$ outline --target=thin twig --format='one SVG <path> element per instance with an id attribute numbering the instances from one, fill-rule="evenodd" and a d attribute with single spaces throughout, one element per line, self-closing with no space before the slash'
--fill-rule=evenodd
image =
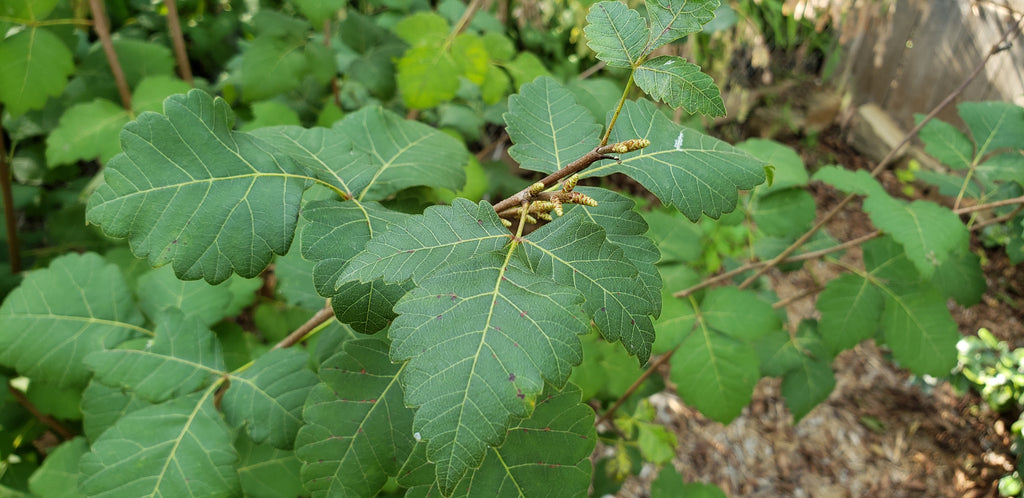
<path id="1" fill-rule="evenodd" d="M 606 66 L 606 61 L 601 61 L 586 70 L 581 73 L 577 78 L 581 80 L 586 79 L 595 74 Z"/>
<path id="2" fill-rule="evenodd" d="M 335 71 L 330 83 L 333 100 L 337 108 L 341 111 L 342 105 L 340 94 L 340 88 L 337 71 Z M 324 44 L 326 48 L 331 48 L 331 19 L 325 19 L 323 27 Z"/>
<path id="3" fill-rule="evenodd" d="M 449 37 L 448 41 L 446 42 L 446 46 L 449 46 L 457 35 L 461 34 L 469 25 L 472 19 L 482 4 L 484 0 L 472 0 L 459 20 Z"/>
<path id="4" fill-rule="evenodd" d="M 785 307 L 792 303 L 814 295 L 822 291 L 824 288 L 816 285 L 801 293 L 776 302 L 772 305 L 773 309 L 780 309 Z"/>
<path id="5" fill-rule="evenodd" d="M 896 157 L 898 152 L 928 123 L 943 109 L 955 100 L 982 71 L 993 55 L 1005 49 L 1008 42 L 1021 33 L 1018 27 L 1019 21 L 1015 25 L 1015 29 L 1009 30 L 993 45 L 983 59 L 963 82 L 938 104 L 910 131 L 906 133 L 899 143 L 893 148 L 889 152 L 871 172 L 871 176 L 875 177 L 888 167 Z M 778 255 L 763 266 L 739 285 L 740 290 L 746 288 L 770 269 L 778 265 L 805 243 L 818 231 L 822 228 L 848 204 L 857 194 L 849 194 L 820 220 L 808 231 Z"/>
<path id="6" fill-rule="evenodd" d="M 9 259 L 12 274 L 21 273 L 20 250 L 12 191 L 12 174 L 7 154 L 2 125 L 0 125 L 0 194 L 2 198 L 6 228 Z"/>
<path id="7" fill-rule="evenodd" d="M 131 93 L 124 72 L 112 43 L 109 21 L 106 14 L 104 5 L 102 0 L 89 0 L 89 4 L 92 14 L 94 22 L 94 29 L 100 40 L 113 76 L 124 108 L 130 112 L 132 111 L 131 100 Z"/>
<path id="8" fill-rule="evenodd" d="M 329 304 L 321 309 L 302 325 L 279 342 L 274 345 L 272 349 L 280 349 L 290 347 L 301 341 L 306 335 L 329 320 L 334 316 L 331 306 Z"/>
<path id="9" fill-rule="evenodd" d="M 540 191 L 549 188 L 561 180 L 581 171 L 597 161 L 605 159 L 615 160 L 616 157 L 607 155 L 612 152 L 612 146 L 604 145 L 595 148 L 580 158 L 561 169 L 547 176 L 537 183 L 543 183 L 544 187 Z M 519 205 L 524 201 L 529 201 L 534 195 L 530 192 L 535 191 L 532 185 L 494 205 L 495 211 L 499 213 L 515 206 Z"/>
<path id="10" fill-rule="evenodd" d="M 647 368 L 641 375 L 619 398 L 615 403 L 596 420 L 595 425 L 596 426 L 608 421 L 621 406 L 640 386 L 647 378 L 651 376 L 658 367 L 667 362 L 678 349 L 678 345 L 660 357 Z"/>
<path id="11" fill-rule="evenodd" d="M 19 390 L 8 383 L 7 388 L 9 392 L 16 401 L 37 419 L 56 433 L 64 440 L 69 440 L 75 437 L 73 433 L 54 418 L 42 412 Z"/>
<path id="12" fill-rule="evenodd" d="M 168 28 L 171 38 L 177 64 L 182 79 L 194 87 L 194 83 L 193 76 L 186 50 L 176 2 L 176 0 L 165 0 L 165 4 L 167 8 L 167 14 Z"/>
<path id="13" fill-rule="evenodd" d="M 1024 196 L 1014 198 L 1001 200 L 988 203 L 971 206 L 961 207 L 953 210 L 958 215 L 963 214 L 1006 206 L 1024 204 Z"/>
<path id="14" fill-rule="evenodd" d="M 978 231 L 989 226 L 1007 221 L 1018 215 L 1024 208 L 1024 204 L 1020 204 L 1015 209 L 1008 213 L 976 224 L 970 227 L 970 231 Z"/>

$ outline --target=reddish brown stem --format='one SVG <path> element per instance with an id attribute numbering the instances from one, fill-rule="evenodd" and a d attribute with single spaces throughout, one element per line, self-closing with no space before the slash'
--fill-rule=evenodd
<path id="1" fill-rule="evenodd" d="M 608 421 L 621 406 L 640 386 L 648 378 L 655 372 L 658 367 L 667 362 L 678 349 L 678 345 L 660 357 L 646 369 L 643 373 L 619 398 L 616 403 L 601 415 L 594 424 L 599 425 Z"/>
<path id="2" fill-rule="evenodd" d="M 561 180 L 581 171 L 597 161 L 605 159 L 616 160 L 616 157 L 607 155 L 612 151 L 613 144 L 597 147 L 575 161 L 558 171 L 547 176 L 540 181 L 544 186 L 541 190 L 549 188 Z M 495 211 L 499 213 L 513 207 L 521 204 L 522 202 L 531 200 L 535 194 L 532 193 L 533 186 L 526 188 L 494 205 Z"/>
<path id="3" fill-rule="evenodd" d="M 332 78 L 330 84 L 334 103 L 339 110 L 342 109 L 342 106 L 340 94 L 340 87 L 338 81 L 337 70 Z M 329 48 L 331 47 L 331 20 L 325 18 L 323 27 L 324 45 Z"/>
<path id="4" fill-rule="evenodd" d="M 5 144 L 2 125 L 0 125 L 0 194 L 2 198 L 6 228 L 9 259 L 12 273 L 16 274 L 21 271 L 20 252 L 12 189 L 12 175 Z"/>
<path id="5" fill-rule="evenodd" d="M 89 4 L 94 22 L 94 29 L 100 40 L 113 76 L 124 108 L 130 112 L 132 111 L 131 100 L 131 93 L 124 72 L 112 43 L 109 21 L 106 14 L 104 5 L 102 0 L 89 0 Z"/>
<path id="6" fill-rule="evenodd" d="M 167 14 L 168 28 L 172 43 L 179 72 L 183 80 L 189 83 L 189 85 L 194 87 L 193 76 L 186 50 L 177 7 L 176 0 L 165 0 L 165 4 L 167 8 Z"/>
<path id="7" fill-rule="evenodd" d="M 1017 21 L 1013 29 L 1007 31 L 990 49 L 984 58 L 964 81 L 936 106 L 910 131 L 901 140 L 879 163 L 871 172 L 871 176 L 875 177 L 891 164 L 901 149 L 929 122 L 943 109 L 953 102 L 982 71 L 989 60 L 997 53 L 1005 49 L 1006 43 L 1020 34 Z M 849 194 L 836 206 L 831 210 L 809 230 L 781 253 L 759 269 L 739 285 L 740 290 L 746 288 L 770 269 L 778 265 L 804 244 L 818 231 L 822 228 L 848 204 L 857 194 Z"/>
<path id="8" fill-rule="evenodd" d="M 299 342 L 310 332 L 314 329 L 327 321 L 334 316 L 332 308 L 328 305 L 321 309 L 312 317 L 306 322 L 274 346 L 272 349 L 278 349 L 290 347 Z"/>
<path id="9" fill-rule="evenodd" d="M 42 412 L 19 390 L 8 383 L 7 388 L 9 392 L 16 402 L 30 412 L 33 416 L 60 436 L 62 439 L 67 440 L 73 439 L 75 435 L 52 417 Z"/>

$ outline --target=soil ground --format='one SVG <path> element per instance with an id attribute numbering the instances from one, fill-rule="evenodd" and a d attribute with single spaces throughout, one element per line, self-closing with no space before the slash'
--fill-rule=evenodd
<path id="1" fill-rule="evenodd" d="M 781 396 L 778 379 L 763 379 L 754 391 L 753 402 L 728 426 L 709 420 L 684 403 L 669 389 L 651 399 L 659 410 L 660 421 L 675 431 L 679 444 L 674 465 L 687 480 L 715 483 L 731 497 L 997 497 L 997 480 L 1014 469 L 1016 458 L 1011 452 L 1009 429 L 1017 414 L 994 414 L 977 395 L 956 393 L 950 385 L 940 380 L 929 384 L 894 365 L 879 348 L 869 341 L 841 354 L 833 363 L 837 384 L 831 396 L 795 426 Z M 973 334 L 984 326 L 1016 348 L 1024 345 L 1024 271 L 1009 263 L 1001 248 L 986 252 L 983 265 L 989 287 L 981 303 L 967 310 L 951 302 L 950 308 L 962 334 Z M 771 273 L 779 299 L 802 295 L 835 275 L 835 269 L 817 261 L 794 273 Z M 819 160 L 825 156 L 849 168 L 871 168 L 868 162 L 847 146 L 836 128 L 825 133 L 815 149 L 801 152 L 808 165 L 824 164 Z M 858 202 L 853 202 L 827 228 L 840 242 L 873 231 Z M 839 202 L 843 194 L 818 183 L 812 187 L 821 214 Z M 792 323 L 815 315 L 813 296 L 794 301 L 787 308 Z M 645 497 L 651 471 L 623 487 L 619 497 Z M 901 187 L 893 175 L 884 173 L 880 179 L 895 192 Z M 851 264 L 860 264 L 860 251 L 855 248 L 842 257 Z"/>

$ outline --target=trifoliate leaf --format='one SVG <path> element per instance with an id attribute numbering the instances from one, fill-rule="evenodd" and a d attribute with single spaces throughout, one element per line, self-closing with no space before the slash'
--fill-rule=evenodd
<path id="1" fill-rule="evenodd" d="M 591 477 L 591 466 L 589 459 L 596 442 L 593 409 L 580 402 L 580 389 L 570 384 L 560 392 L 549 386 L 537 400 L 536 408 L 530 418 L 522 421 L 510 430 L 504 444 L 497 448 L 489 448 L 480 467 L 468 475 L 452 493 L 452 497 L 486 496 L 503 497 L 540 496 L 586 497 Z M 411 488 L 408 496 L 433 496 L 439 491 L 434 484 Z M 424 461 L 423 466 L 429 468 L 430 464 Z M 559 483 L 556 487 L 551 487 L 553 482 Z"/>
<path id="2" fill-rule="evenodd" d="M 486 202 L 478 204 L 457 197 L 451 206 L 436 206 L 428 208 L 423 215 L 408 217 L 403 221 L 390 226 L 389 230 L 375 237 L 368 242 L 364 251 L 353 258 L 345 268 L 336 285 L 357 279 L 362 282 L 369 282 L 380 278 L 389 283 L 403 282 L 410 279 L 418 281 L 449 262 L 462 261 L 480 253 L 498 250 L 510 241 L 512 235 L 500 222 L 492 206 Z"/>
<path id="3" fill-rule="evenodd" d="M 253 443 L 248 437 L 243 436 L 236 438 L 235 445 L 240 458 L 237 467 L 243 496 L 257 498 L 274 498 L 286 496 L 306 496 L 307 492 L 303 488 L 300 476 L 301 463 L 293 451 L 279 449 L 272 446 Z"/>
<path id="4" fill-rule="evenodd" d="M 588 46 L 596 52 L 597 58 L 605 62 L 611 67 L 636 67 L 646 54 L 644 50 L 648 40 L 649 31 L 646 23 L 636 10 L 631 9 L 618 0 L 598 2 L 592 5 L 587 16 L 588 25 L 584 29 L 588 42 Z"/>
<path id="5" fill-rule="evenodd" d="M 702 27 L 713 19 L 715 10 L 720 4 L 719 0 L 653 0 L 645 3 L 650 21 L 650 40 L 648 44 L 648 50 L 652 50 L 690 34 L 701 31 Z"/>
<path id="6" fill-rule="evenodd" d="M 270 263 L 273 254 L 286 253 L 293 237 L 301 196 L 309 180 L 305 172 L 288 157 L 249 134 L 231 131 L 233 117 L 227 102 L 194 89 L 187 94 L 169 97 L 164 104 L 165 115 L 145 113 L 124 128 L 121 135 L 124 153 L 112 159 L 105 169 L 105 181 L 90 198 L 87 216 L 89 222 L 99 224 L 109 236 L 128 237 L 136 256 L 148 256 L 151 265 L 172 264 L 179 279 L 205 279 L 212 284 L 224 281 L 234 272 L 246 277 L 255 277 Z"/>
<path id="7" fill-rule="evenodd" d="M 296 440 L 297 455 L 303 460 L 302 479 L 312 496 L 373 496 L 381 490 L 389 476 L 395 476 L 413 448 L 412 410 L 405 407 L 398 376 L 406 364 L 393 364 L 388 357 L 388 343 L 376 338 L 347 341 L 341 350 L 322 362 L 319 371 L 320 383 L 311 390 L 302 415 L 306 423 L 300 430 Z"/>
<path id="8" fill-rule="evenodd" d="M 66 86 L 68 77 L 75 69 L 72 53 L 56 35 L 43 28 L 31 27 L 0 41 L 0 100 L 11 115 L 18 116 L 31 109 L 39 109 L 44 106 L 48 98 L 60 95 Z"/>
<path id="9" fill-rule="evenodd" d="M 973 139 L 978 146 L 975 155 L 980 157 L 1000 149 L 1024 149 L 1024 108 L 1008 102 L 994 101 L 987 102 L 965 102 L 957 106 L 961 117 L 967 125 Z"/>
<path id="10" fill-rule="evenodd" d="M 587 109 L 577 104 L 572 93 L 551 77 L 541 77 L 530 83 L 523 85 L 518 94 L 509 97 L 509 110 L 504 116 L 509 136 L 514 144 L 509 150 L 509 154 L 519 162 L 521 168 L 544 173 L 553 173 L 589 152 L 599 144 L 601 128 L 593 119 Z"/>
<path id="11" fill-rule="evenodd" d="M 895 359 L 918 375 L 946 376 L 956 364 L 956 343 L 961 337 L 945 303 L 945 297 L 933 289 L 919 290 L 913 292 L 887 295 L 885 299 L 885 309 L 882 316 L 881 324 L 886 343 L 892 350 Z"/>
<path id="12" fill-rule="evenodd" d="M 90 353 L 111 348 L 128 339 L 142 336 L 147 333 L 141 326 L 145 320 L 134 304 L 132 295 L 117 267 L 92 253 L 79 255 L 73 253 L 54 259 L 49 268 L 29 273 L 18 288 L 11 292 L 0 307 L 0 363 L 15 368 L 23 375 L 62 386 L 84 386 L 91 375 L 82 359 Z"/>
<path id="13" fill-rule="evenodd" d="M 179 309 L 168 309 L 155 316 L 156 328 L 156 337 L 142 349 L 118 349 L 92 353 L 84 359 L 85 363 L 94 370 L 97 380 L 111 387 L 120 387 L 133 391 L 150 402 L 159 402 L 195 391 L 206 386 L 225 370 L 219 344 L 212 332 L 193 317 L 186 317 Z"/>
<path id="14" fill-rule="evenodd" d="M 863 340 L 873 337 L 878 329 L 884 302 L 882 293 L 866 279 L 852 274 L 845 274 L 828 282 L 824 291 L 819 295 L 816 306 L 821 314 L 819 326 L 823 340 L 832 355 L 852 347 Z"/>
<path id="15" fill-rule="evenodd" d="M 703 214 L 716 218 L 735 209 L 738 197 L 737 189 L 750 189 L 765 181 L 764 163 L 725 143 L 696 131 L 674 124 L 649 101 L 626 101 L 612 134 L 612 142 L 641 138 L 650 139 L 651 145 L 639 151 L 622 156 L 621 163 L 605 163 L 592 166 L 583 172 L 580 176 L 602 176 L 617 172 L 625 173 L 638 181 L 665 203 L 673 205 L 694 222 Z"/>
<path id="16" fill-rule="evenodd" d="M 504 255 L 491 253 L 439 270 L 424 280 L 394 307 L 399 315 L 389 330 L 392 360 L 410 360 L 403 375 L 407 405 L 417 407 L 413 429 L 429 442 L 427 457 L 436 464 L 437 480 L 443 492 L 450 494 L 463 476 L 482 461 L 488 446 L 499 446 L 514 419 L 528 416 L 546 381 L 563 386 L 573 366 L 581 361 L 578 335 L 588 331 L 580 305 L 583 297 L 577 291 L 509 264 Z"/>
<path id="17" fill-rule="evenodd" d="M 690 114 L 698 113 L 711 117 L 725 116 L 726 110 L 718 88 L 711 77 L 701 71 L 699 66 L 688 62 L 676 56 L 659 56 L 640 65 L 634 73 L 634 79 L 638 87 L 655 99 L 660 100 L 674 108 L 682 108 Z"/>
<path id="18" fill-rule="evenodd" d="M 212 391 L 190 395 L 129 413 L 99 437 L 80 461 L 81 479 L 80 490 L 88 496 L 114 497 L 121 496 L 220 496 L 237 494 L 240 490 L 236 468 L 237 455 L 232 443 L 231 432 L 214 406 Z"/>
<path id="19" fill-rule="evenodd" d="M 316 382 L 316 377 L 308 368 L 308 355 L 299 349 L 275 349 L 258 357 L 249 368 L 230 376 L 230 385 L 224 393 L 221 405 L 228 423 L 236 427 L 245 426 L 248 436 L 256 443 L 267 443 L 276 448 L 291 449 L 295 436 L 302 424 L 301 410 L 309 391 Z"/>
<path id="20" fill-rule="evenodd" d="M 655 314 L 654 301 L 641 281 L 636 268 L 625 256 L 621 248 L 609 242 L 603 229 L 598 225 L 583 221 L 583 210 L 574 210 L 558 220 L 540 229 L 524 241 L 524 249 L 534 272 L 551 277 L 555 282 L 581 290 L 586 299 L 584 309 L 595 322 L 603 337 L 612 342 L 621 342 L 631 354 L 635 355 L 641 364 L 645 364 L 650 356 L 655 335 L 651 315 Z"/>
<path id="21" fill-rule="evenodd" d="M 214 286 L 202 281 L 184 281 L 176 278 L 170 268 L 160 268 L 148 272 L 139 278 L 138 285 L 139 305 L 148 316 L 155 317 L 162 311 L 168 309 L 180 310 L 195 318 L 204 325 L 209 326 L 226 317 L 225 312 L 234 297 L 227 282 Z"/>

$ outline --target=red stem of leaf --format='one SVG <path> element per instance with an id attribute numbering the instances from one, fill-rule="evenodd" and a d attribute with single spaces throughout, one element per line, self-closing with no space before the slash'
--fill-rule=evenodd
<path id="1" fill-rule="evenodd" d="M 23 407 L 33 415 L 37 419 L 56 433 L 64 440 L 69 440 L 74 438 L 76 435 L 66 428 L 56 420 L 50 416 L 41 412 L 32 402 L 28 400 L 24 393 L 9 384 L 8 383 L 7 388 L 12 397 Z"/>
<path id="2" fill-rule="evenodd" d="M 167 14 L 168 28 L 172 43 L 180 75 L 190 86 L 195 87 L 194 83 L 193 76 L 186 50 L 177 7 L 176 0 L 165 0 L 165 4 L 167 8 Z"/>
<path id="3" fill-rule="evenodd" d="M 12 273 L 17 275 L 21 270 L 20 255 L 16 221 L 12 190 L 12 172 L 8 160 L 2 126 L 0 126 L 0 194 L 2 198 L 6 228 L 9 259 Z"/>
<path id="4" fill-rule="evenodd" d="M 89 4 L 92 14 L 94 22 L 94 29 L 100 40 L 117 87 L 124 108 L 130 112 L 132 111 L 131 100 L 131 93 L 122 67 L 118 59 L 117 54 L 113 47 L 109 21 L 106 15 L 105 8 L 102 0 L 89 0 Z"/>
<path id="5" fill-rule="evenodd" d="M 332 308 L 328 305 L 320 310 L 302 325 L 274 346 L 272 349 L 278 349 L 290 347 L 299 342 L 310 332 L 320 325 L 327 321 L 334 316 Z"/>

